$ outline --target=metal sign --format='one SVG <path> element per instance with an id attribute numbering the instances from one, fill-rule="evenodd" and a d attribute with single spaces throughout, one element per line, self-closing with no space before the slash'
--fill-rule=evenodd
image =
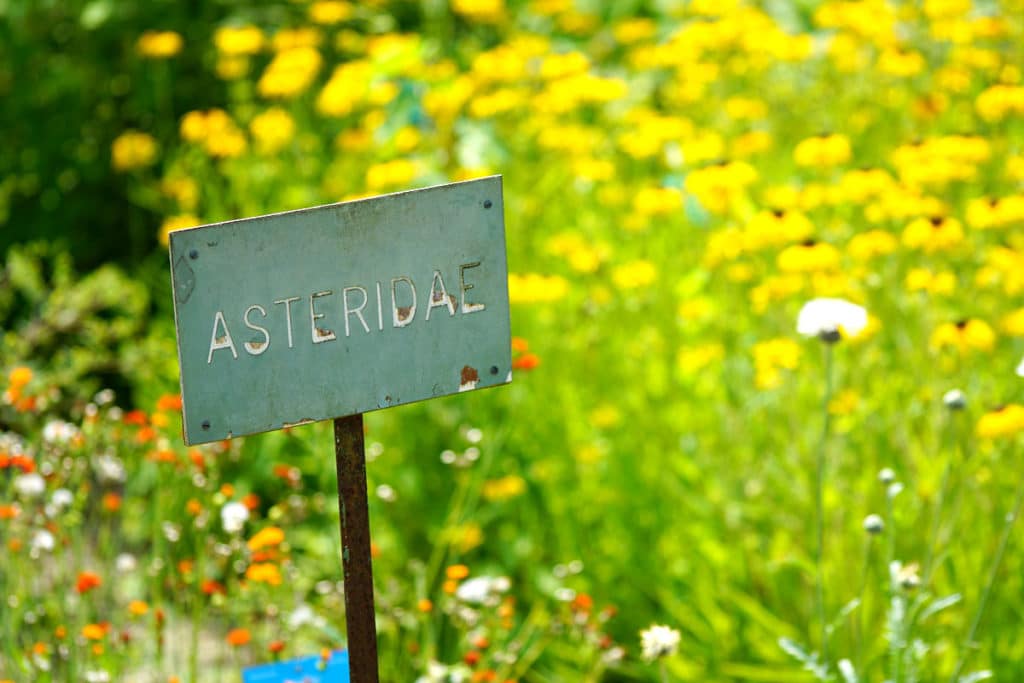
<path id="1" fill-rule="evenodd" d="M 190 445 L 291 426 L 509 382 L 511 378 L 510 332 L 501 176 L 171 232 L 170 252 L 182 394 L 185 442 Z"/>

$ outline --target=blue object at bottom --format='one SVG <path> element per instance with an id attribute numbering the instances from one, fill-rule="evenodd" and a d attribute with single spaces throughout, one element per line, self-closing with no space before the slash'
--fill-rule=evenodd
<path id="1" fill-rule="evenodd" d="M 257 666 L 243 669 L 243 683 L 349 683 L 349 664 L 347 651 L 339 650 L 331 653 L 328 659 L 318 656 L 304 657 L 277 663 Z"/>

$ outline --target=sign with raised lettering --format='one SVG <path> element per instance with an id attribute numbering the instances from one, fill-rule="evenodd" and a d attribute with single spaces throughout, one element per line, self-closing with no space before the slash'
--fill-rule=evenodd
<path id="1" fill-rule="evenodd" d="M 190 445 L 328 419 L 509 382 L 511 378 L 510 330 L 501 177 L 493 177 L 171 232 L 170 252 L 186 444 Z"/>

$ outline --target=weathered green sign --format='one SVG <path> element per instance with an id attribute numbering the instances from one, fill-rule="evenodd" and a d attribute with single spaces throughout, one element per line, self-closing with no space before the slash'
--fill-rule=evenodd
<path id="1" fill-rule="evenodd" d="M 172 232 L 169 236 L 186 443 L 195 444 L 352 414 L 511 381 L 510 333 L 501 177 L 494 177 Z"/>

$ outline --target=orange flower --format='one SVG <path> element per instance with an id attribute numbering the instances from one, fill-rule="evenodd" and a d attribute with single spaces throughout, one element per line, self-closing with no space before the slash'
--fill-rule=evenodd
<path id="1" fill-rule="evenodd" d="M 194 561 L 190 559 L 184 559 L 179 561 L 177 566 L 179 573 L 184 575 L 192 573 L 194 566 Z"/>
<path id="2" fill-rule="evenodd" d="M 279 569 L 276 564 L 268 563 L 257 563 L 250 566 L 246 572 L 246 578 L 252 581 L 259 583 L 260 582 L 275 586 L 281 585 L 282 581 L 282 577 Z"/>
<path id="3" fill-rule="evenodd" d="M 260 501 L 259 497 L 252 493 L 250 493 L 243 497 L 242 502 L 250 511 L 255 511 L 259 507 Z"/>
<path id="4" fill-rule="evenodd" d="M 188 454 L 188 456 L 193 464 L 200 469 L 204 469 L 205 465 L 205 459 L 203 454 L 200 450 L 196 449 L 191 449 Z"/>
<path id="5" fill-rule="evenodd" d="M 23 366 L 19 366 L 12 369 L 8 376 L 10 388 L 20 389 L 29 383 L 33 377 L 33 373 L 30 368 Z"/>
<path id="6" fill-rule="evenodd" d="M 76 585 L 76 589 L 78 593 L 83 594 L 95 588 L 99 587 L 102 583 L 100 576 L 92 572 L 85 571 L 79 573 Z"/>
<path id="7" fill-rule="evenodd" d="M 469 576 L 469 568 L 463 564 L 458 564 L 447 567 L 446 572 L 446 577 L 450 580 L 460 580 Z"/>
<path id="8" fill-rule="evenodd" d="M 529 349 L 529 344 L 527 340 L 523 338 L 519 337 L 513 337 L 511 341 L 511 347 L 513 352 L 518 353 L 526 353 Z"/>
<path id="9" fill-rule="evenodd" d="M 229 644 L 236 647 L 248 644 L 251 640 L 251 635 L 248 629 L 242 628 L 235 628 L 228 633 L 226 639 Z"/>
<path id="10" fill-rule="evenodd" d="M 256 533 L 247 543 L 250 550 L 255 551 L 267 547 L 276 546 L 283 542 L 285 537 L 283 531 L 279 527 L 271 526 L 263 529 Z"/>
<path id="11" fill-rule="evenodd" d="M 182 402 L 180 394 L 164 394 L 158 400 L 156 406 L 157 410 L 166 411 L 180 411 L 182 404 Z"/>
<path id="12" fill-rule="evenodd" d="M 169 449 L 161 449 L 150 453 L 147 457 L 147 459 L 154 462 L 169 463 L 175 463 L 177 460 L 175 452 Z"/>
<path id="13" fill-rule="evenodd" d="M 102 503 L 103 509 L 109 512 L 115 512 L 121 509 L 122 502 L 122 498 L 118 493 L 108 492 L 103 496 Z"/>
<path id="14" fill-rule="evenodd" d="M 137 443 L 142 444 L 152 441 L 156 436 L 155 430 L 150 427 L 147 426 L 140 428 L 136 435 L 135 439 Z"/>
<path id="15" fill-rule="evenodd" d="M 102 625 L 94 623 L 85 625 L 82 630 L 82 636 L 87 639 L 95 641 L 102 640 L 105 635 L 105 631 Z"/>
<path id="16" fill-rule="evenodd" d="M 272 654 L 277 654 L 284 650 L 285 646 L 284 641 L 280 640 L 275 640 L 268 644 L 268 649 Z"/>
<path id="17" fill-rule="evenodd" d="M 129 612 L 134 616 L 140 616 L 144 615 L 148 612 L 149 608 L 148 604 L 146 602 L 139 600 L 132 600 L 128 606 Z"/>
<path id="18" fill-rule="evenodd" d="M 431 612 L 433 609 L 433 603 L 429 599 L 423 598 L 417 602 L 417 608 L 420 612 L 427 613 Z"/>
<path id="19" fill-rule="evenodd" d="M 0 505 L 0 520 L 10 519 L 14 519 L 20 514 L 20 510 L 17 505 L 9 504 L 11 505 Z"/>
<path id="20" fill-rule="evenodd" d="M 212 579 L 207 579 L 202 582 L 201 589 L 204 594 L 209 595 L 217 593 L 222 594 L 226 594 L 226 589 L 224 585 Z"/>
<path id="21" fill-rule="evenodd" d="M 194 516 L 198 516 L 202 511 L 202 505 L 198 500 L 193 498 L 189 500 L 186 504 L 186 510 L 189 515 Z"/>
<path id="22" fill-rule="evenodd" d="M 233 497 L 234 493 L 234 486 L 228 483 L 224 483 L 220 488 L 220 492 L 225 498 L 229 498 Z"/>

